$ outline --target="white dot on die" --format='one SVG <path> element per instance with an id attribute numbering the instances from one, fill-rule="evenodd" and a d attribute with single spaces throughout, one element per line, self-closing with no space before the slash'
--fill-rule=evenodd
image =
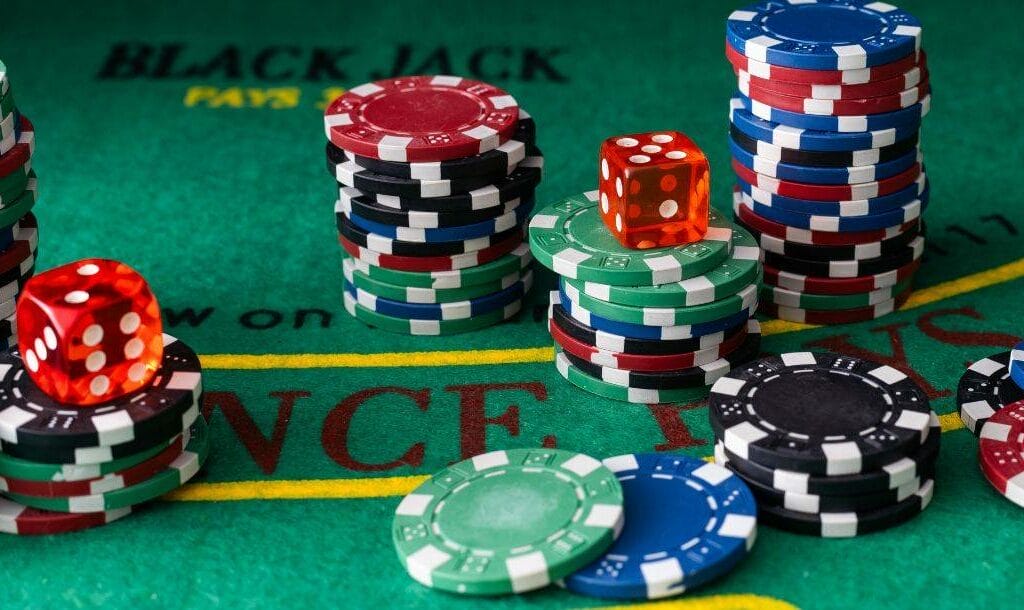
<path id="1" fill-rule="evenodd" d="M 45 343 L 50 350 L 56 349 L 57 345 L 57 339 L 56 335 L 54 331 L 50 326 L 46 326 L 43 331 L 43 336 Z"/>
<path id="2" fill-rule="evenodd" d="M 670 159 L 675 160 L 683 159 L 687 156 L 686 152 L 682 151 L 669 151 L 665 156 Z"/>
<path id="3" fill-rule="evenodd" d="M 603 213 L 608 213 L 610 209 L 610 204 L 606 193 L 602 192 L 600 196 L 601 209 Z"/>
<path id="4" fill-rule="evenodd" d="M 603 179 L 607 180 L 610 176 L 610 170 L 609 165 L 606 159 L 602 158 L 601 163 L 601 170 Z"/>
<path id="5" fill-rule="evenodd" d="M 129 359 L 136 359 L 141 355 L 144 349 L 144 344 L 142 340 L 137 337 L 126 342 L 124 349 L 125 357 Z"/>
<path id="6" fill-rule="evenodd" d="M 639 164 L 643 164 L 647 163 L 651 161 L 650 157 L 643 155 L 632 155 L 629 159 L 631 163 Z"/>
<path id="7" fill-rule="evenodd" d="M 668 134 L 656 134 L 651 138 L 653 142 L 661 144 L 667 143 L 673 140 L 672 136 Z"/>
<path id="8" fill-rule="evenodd" d="M 615 223 L 617 231 L 622 231 L 623 229 L 623 223 L 622 218 L 620 214 L 616 214 L 615 219 Z"/>
<path id="9" fill-rule="evenodd" d="M 33 344 L 35 350 L 39 360 L 46 360 L 47 354 L 47 350 L 42 340 L 38 338 L 36 338 Z"/>
<path id="10" fill-rule="evenodd" d="M 640 148 L 642 151 L 649 154 L 656 154 L 662 150 L 662 146 L 652 145 L 646 145 Z"/>
<path id="11" fill-rule="evenodd" d="M 85 291 L 75 290 L 77 291 L 72 291 L 66 294 L 64 298 L 65 301 L 70 304 L 78 304 L 85 303 L 89 298 L 89 293 Z"/>
<path id="12" fill-rule="evenodd" d="M 639 143 L 637 139 L 631 138 L 620 138 L 616 141 L 616 145 L 627 148 L 637 146 Z"/>
<path id="13" fill-rule="evenodd" d="M 94 275 L 99 272 L 99 268 L 96 264 L 88 263 L 78 267 L 77 272 L 80 275 L 85 276 L 89 276 Z"/>
<path id="14" fill-rule="evenodd" d="M 128 370 L 127 375 L 130 380 L 137 383 L 143 380 L 147 369 L 145 365 L 140 362 L 132 365 Z"/>
<path id="15" fill-rule="evenodd" d="M 85 365 L 87 370 L 90 372 L 97 372 L 103 367 L 106 362 L 106 357 L 104 352 L 100 350 L 91 353 L 86 359 Z"/>
<path id="16" fill-rule="evenodd" d="M 98 344 L 102 341 L 104 334 L 102 327 L 96 324 L 94 324 L 87 327 L 83 333 L 82 341 L 85 346 L 94 346 Z"/>
<path id="17" fill-rule="evenodd" d="M 32 372 L 36 372 L 38 369 L 39 363 L 33 351 L 31 349 L 25 352 L 23 359 L 28 369 Z"/>
<path id="18" fill-rule="evenodd" d="M 624 190 L 624 186 L 621 178 L 617 178 L 615 182 L 615 187 L 617 196 L 621 198 L 623 195 Z"/>
<path id="19" fill-rule="evenodd" d="M 141 323 L 141 318 L 136 312 L 127 312 L 120 320 L 119 326 L 122 333 L 127 334 L 132 334 L 138 329 Z"/>
<path id="20" fill-rule="evenodd" d="M 659 206 L 659 214 L 664 218 L 669 218 L 675 216 L 679 209 L 678 203 L 674 200 L 669 199 L 662 202 Z"/>
<path id="21" fill-rule="evenodd" d="M 90 383 L 90 392 L 97 397 L 107 393 L 110 385 L 109 378 L 104 375 L 97 375 Z"/>

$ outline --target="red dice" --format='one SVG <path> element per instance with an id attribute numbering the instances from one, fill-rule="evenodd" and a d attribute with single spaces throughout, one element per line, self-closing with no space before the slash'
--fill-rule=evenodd
<path id="1" fill-rule="evenodd" d="M 707 231 L 709 214 L 710 171 L 706 156 L 686 135 L 675 131 L 662 131 L 613 137 L 605 140 L 601 147 L 599 169 L 599 191 L 601 216 L 609 229 L 625 247 L 640 249 L 677 245 L 699 241 Z"/>
<path id="2" fill-rule="evenodd" d="M 83 406 L 110 401 L 147 386 L 160 366 L 163 351 L 162 328 L 159 305 L 143 277 L 127 265 L 113 260 L 87 259 L 59 267 L 37 275 L 27 282 L 17 304 L 18 345 L 28 374 L 40 389 L 59 402 Z"/>

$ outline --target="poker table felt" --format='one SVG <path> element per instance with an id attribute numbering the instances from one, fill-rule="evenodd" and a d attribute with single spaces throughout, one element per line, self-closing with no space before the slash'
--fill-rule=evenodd
<path id="1" fill-rule="evenodd" d="M 712 159 L 714 205 L 728 213 L 730 198 L 726 111 L 735 80 L 723 56 L 723 28 L 731 3 L 702 2 L 200 2 L 6 0 L 0 8 L 0 56 L 7 63 L 19 106 L 36 125 L 41 269 L 92 255 L 125 260 L 147 276 L 164 309 L 167 331 L 190 343 L 203 357 L 207 414 L 216 446 L 197 482 L 117 523 L 81 533 L 52 537 L 4 537 L 0 542 L 0 598 L 6 608 L 359 607 L 479 608 L 484 602 L 432 592 L 407 578 L 391 547 L 391 518 L 399 499 L 435 470 L 480 452 L 510 447 L 555 446 L 598 456 L 657 451 L 710 456 L 712 439 L 704 404 L 631 406 L 584 395 L 558 377 L 544 323 L 545 296 L 554 279 L 543 274 L 524 314 L 509 324 L 468 335 L 414 338 L 368 329 L 345 315 L 332 205 L 336 194 L 323 164 L 322 101 L 353 85 L 399 72 L 454 72 L 504 85 L 534 115 L 547 164 L 539 202 L 594 188 L 598 144 L 611 134 L 670 128 L 690 133 Z M 917 608 L 1010 607 L 1020 604 L 1024 513 L 988 487 L 976 466 L 976 441 L 956 417 L 955 386 L 967 364 L 1013 345 L 1021 334 L 1024 209 L 1019 200 L 1024 163 L 1016 60 L 1024 56 L 1017 3 L 931 1 L 904 2 L 923 22 L 935 99 L 922 136 L 932 185 L 928 247 L 917 290 L 905 309 L 876 322 L 821 329 L 767 321 L 764 351 L 827 349 L 883 360 L 915 376 L 928 391 L 944 429 L 934 504 L 920 517 L 899 529 L 855 539 L 823 540 L 762 528 L 751 557 L 727 578 L 657 608 Z M 491 607 L 597 607 L 603 603 L 553 588 L 530 595 L 487 600 Z"/>

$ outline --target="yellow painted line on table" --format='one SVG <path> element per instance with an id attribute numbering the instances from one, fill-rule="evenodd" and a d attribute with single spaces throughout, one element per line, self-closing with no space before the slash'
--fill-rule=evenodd
<path id="1" fill-rule="evenodd" d="M 193 502 L 218 502 L 264 500 L 366 499 L 373 498 L 405 496 L 430 477 L 424 475 L 412 476 L 346 479 L 282 480 L 197 483 L 189 484 L 165 496 L 166 500 Z M 939 416 L 942 432 L 954 431 L 964 427 L 957 412 Z M 706 460 L 713 460 L 707 455 Z"/>
<path id="2" fill-rule="evenodd" d="M 600 606 L 600 610 L 749 610 L 796 610 L 798 607 L 788 602 L 770 597 L 752 594 L 727 594 L 696 598 L 677 599 L 658 602 L 644 602 L 632 604 L 609 606 Z"/>
<path id="3" fill-rule="evenodd" d="M 549 362 L 553 360 L 553 348 L 549 346 L 527 348 L 507 349 L 402 352 L 364 354 L 350 353 L 316 354 L 210 354 L 201 356 L 202 366 L 207 369 L 236 370 L 267 370 L 333 368 L 373 368 L 501 365 Z M 1024 277 L 1024 258 L 1010 263 L 915 291 L 900 310 L 905 311 Z M 816 328 L 815 326 L 777 320 L 762 322 L 762 334 L 776 335 Z"/>

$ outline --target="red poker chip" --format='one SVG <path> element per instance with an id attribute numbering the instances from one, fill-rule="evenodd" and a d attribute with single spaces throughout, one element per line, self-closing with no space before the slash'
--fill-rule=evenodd
<path id="1" fill-rule="evenodd" d="M 884 301 L 872 306 L 845 310 L 811 310 L 781 306 L 771 303 L 762 302 L 759 309 L 762 314 L 782 320 L 798 323 L 822 325 L 854 323 L 877 319 L 894 311 L 903 305 L 912 291 L 907 290 L 895 299 Z"/>
<path id="2" fill-rule="evenodd" d="M 6 177 L 29 162 L 34 152 L 34 127 L 27 117 L 23 115 L 20 118 L 20 134 L 16 143 L 9 151 L 0 156 L 0 178 Z"/>
<path id="3" fill-rule="evenodd" d="M 735 333 L 721 343 L 699 351 L 665 355 L 631 354 L 603 350 L 572 337 L 563 330 L 554 319 L 549 318 L 549 329 L 555 341 L 564 351 L 588 362 L 606 367 L 636 371 L 653 372 L 670 371 L 701 366 L 711 363 L 733 352 L 743 344 L 748 334 L 747 330 Z M 747 325 L 756 324 L 752 319 Z"/>
<path id="4" fill-rule="evenodd" d="M 35 263 L 33 256 L 37 248 L 38 242 L 38 224 L 35 216 L 30 212 L 16 223 L 14 241 L 0 253 L 0 274 L 10 271 L 18 267 L 22 267 L 22 274 Z"/>
<path id="5" fill-rule="evenodd" d="M 174 460 L 182 454 L 188 441 L 187 435 L 179 435 L 175 441 L 171 443 L 162 451 L 149 459 L 127 469 L 92 479 L 73 481 L 35 481 L 5 477 L 0 477 L 0 481 L 8 492 L 37 497 L 63 497 L 95 495 L 141 483 L 169 467 Z"/>
<path id="6" fill-rule="evenodd" d="M 736 70 L 742 70 L 760 78 L 793 83 L 825 85 L 840 85 L 870 83 L 894 78 L 917 66 L 926 64 L 926 55 L 922 50 L 917 54 L 911 54 L 893 62 L 867 68 L 844 70 L 809 70 L 774 65 L 747 58 L 726 42 L 725 47 L 726 57 Z"/>
<path id="7" fill-rule="evenodd" d="M 517 101 L 504 90 L 489 84 L 454 76 L 409 76 L 377 81 L 355 87 L 333 101 L 325 111 L 325 128 L 328 139 L 335 145 L 347 151 L 385 161 L 410 162 L 435 162 L 477 155 L 496 148 L 511 138 L 517 126 L 519 111 Z"/>
<path id="8" fill-rule="evenodd" d="M 999 410 L 982 426 L 979 438 L 979 463 L 984 476 L 999 493 L 1014 503 L 1024 507 L 1024 401 L 1016 401 Z"/>
<path id="9" fill-rule="evenodd" d="M 929 81 L 929 73 L 923 61 L 918 65 L 898 76 L 888 79 L 857 84 L 813 84 L 797 83 L 761 78 L 742 70 L 733 70 L 739 80 L 747 80 L 752 87 L 788 96 L 803 98 L 837 100 L 869 98 L 895 94 Z"/>
<path id="10" fill-rule="evenodd" d="M 845 295 L 866 293 L 895 285 L 912 276 L 920 266 L 922 260 L 919 258 L 897 269 L 878 274 L 846 278 L 834 278 L 814 277 L 783 271 L 767 265 L 763 265 L 764 275 L 764 284 L 802 293 L 829 295 Z"/>
<path id="11" fill-rule="evenodd" d="M 910 185 L 918 178 L 922 170 L 922 166 L 919 162 L 899 174 L 879 181 L 854 184 L 828 185 L 804 183 L 777 179 L 756 172 L 746 167 L 733 158 L 732 163 L 733 170 L 743 181 L 756 187 L 774 194 L 794 198 L 821 201 L 840 201 L 872 198 L 893 193 Z"/>
<path id="12" fill-rule="evenodd" d="M 930 87 L 927 81 L 907 89 L 890 94 L 872 97 L 834 100 L 830 99 L 817 99 L 783 94 L 763 88 L 748 80 L 739 78 L 739 91 L 755 101 L 787 111 L 819 116 L 859 116 L 896 111 L 916 104 L 930 92 Z"/>
<path id="13" fill-rule="evenodd" d="M 65 533 L 83 530 L 104 525 L 130 514 L 131 507 L 96 513 L 64 513 L 30 508 L 7 499 L 0 498 L 0 532 L 19 535 L 43 535 Z"/>
<path id="14" fill-rule="evenodd" d="M 764 218 L 745 205 L 734 200 L 733 211 L 741 222 L 764 234 L 787 241 L 809 245 L 836 246 L 849 246 L 867 244 L 884 241 L 919 227 L 920 218 L 886 228 L 852 232 L 836 232 L 806 229 L 792 227 Z M 734 191 L 734 195 L 739 191 Z"/>
<path id="15" fill-rule="evenodd" d="M 380 253 L 361 247 L 339 234 L 339 241 L 344 250 L 352 257 L 372 265 L 395 270 L 419 272 L 451 271 L 483 265 L 509 253 L 523 243 L 523 234 L 519 232 L 504 240 L 480 251 L 448 256 L 405 256 Z"/>

